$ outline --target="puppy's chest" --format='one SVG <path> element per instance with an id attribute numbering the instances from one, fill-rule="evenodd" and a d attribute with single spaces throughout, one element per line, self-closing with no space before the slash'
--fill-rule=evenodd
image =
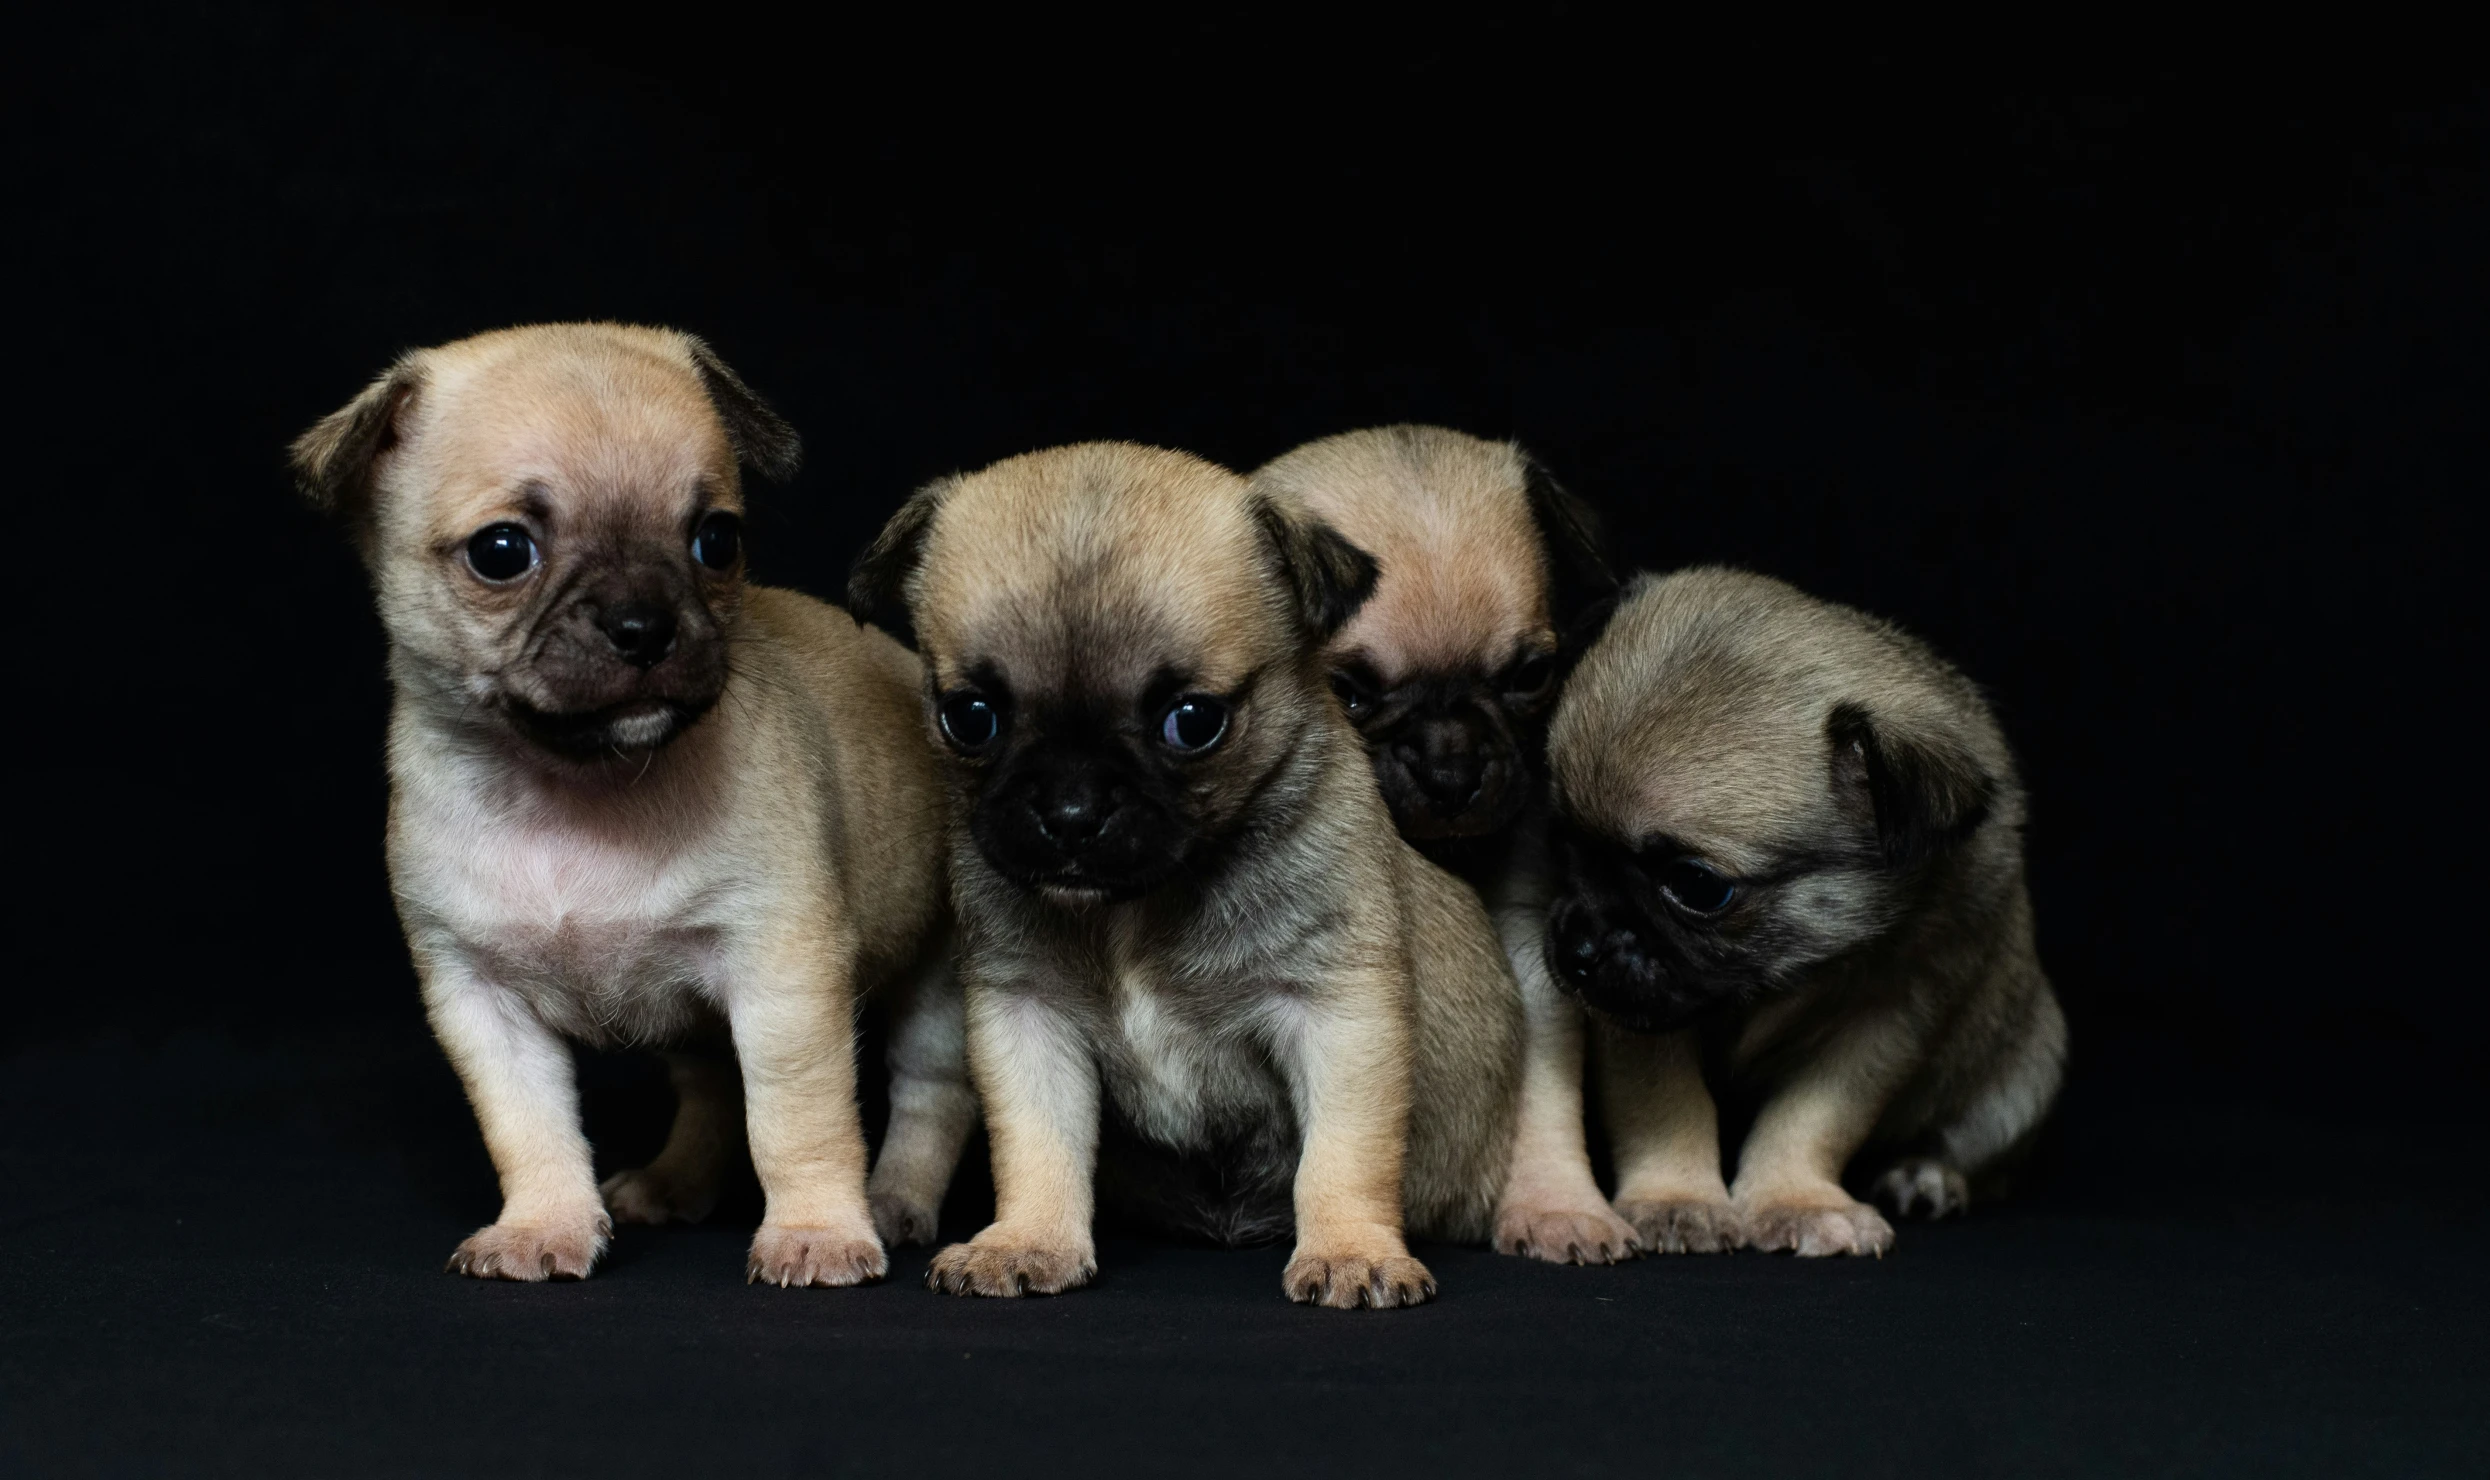
<path id="1" fill-rule="evenodd" d="M 464 962 L 486 982 L 524 997 L 542 1020 L 575 1036 L 602 1042 L 662 1039 L 679 1035 L 705 1012 L 701 998 L 720 981 L 742 879 L 716 850 L 669 847 L 557 823 L 468 828 L 439 835 L 401 873 L 400 892 L 411 911 L 451 938 Z"/>
<path id="2" fill-rule="evenodd" d="M 1105 1030 L 1100 1057 L 1108 1087 L 1129 1121 L 1153 1139 L 1178 1148 L 1202 1149 L 1245 1132 L 1294 1120 L 1286 1084 L 1275 1063 L 1266 1002 L 1257 993 L 1217 994 L 1127 971 L 1109 982 L 1104 1004 Z"/>

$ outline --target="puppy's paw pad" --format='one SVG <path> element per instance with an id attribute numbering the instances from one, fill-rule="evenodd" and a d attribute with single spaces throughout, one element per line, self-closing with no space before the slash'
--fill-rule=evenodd
<path id="1" fill-rule="evenodd" d="M 601 1198 L 615 1221 L 626 1224 L 698 1223 L 708 1216 L 718 1200 L 718 1188 L 694 1186 L 651 1167 L 621 1172 L 607 1179 L 600 1187 Z"/>
<path id="2" fill-rule="evenodd" d="M 1358 1254 L 1314 1255 L 1301 1253 L 1293 1258 L 1283 1274 L 1283 1289 L 1292 1301 L 1338 1309 L 1409 1307 L 1424 1303 L 1437 1294 L 1436 1280 L 1419 1260 L 1405 1255 L 1370 1258 Z"/>
<path id="3" fill-rule="evenodd" d="M 448 1262 L 447 1271 L 476 1278 L 532 1282 L 585 1279 L 605 1249 L 612 1228 L 602 1210 L 595 1213 L 558 1221 L 497 1223 L 481 1229 L 460 1244 Z"/>
<path id="4" fill-rule="evenodd" d="M 1898 1217 L 1940 1219 L 1967 1211 L 1971 1200 L 1966 1178 L 1951 1165 L 1935 1158 L 1912 1158 L 1901 1161 L 1880 1175 L 1869 1189 L 1873 1201 Z"/>
<path id="5" fill-rule="evenodd" d="M 1882 1255 L 1891 1248 L 1894 1238 L 1892 1227 L 1882 1215 L 1866 1204 L 1850 1203 L 1843 1205 L 1764 1205 L 1746 1210 L 1745 1219 L 1751 1244 L 1763 1250 L 1787 1250 L 1805 1258 L 1840 1255 Z"/>
<path id="6" fill-rule="evenodd" d="M 1601 1201 L 1584 1206 L 1509 1205 L 1499 1210 L 1492 1243 L 1498 1252 L 1563 1264 L 1612 1264 L 1635 1257 L 1641 1250 L 1636 1228 Z"/>
<path id="7" fill-rule="evenodd" d="M 757 1233 L 749 1252 L 747 1282 L 790 1288 L 810 1286 L 852 1286 L 881 1278 L 887 1271 L 887 1258 L 878 1240 L 843 1229 L 765 1224 Z"/>
<path id="8" fill-rule="evenodd" d="M 980 1240 L 948 1246 L 936 1255 L 927 1273 L 927 1287 L 940 1292 L 1002 1298 L 1057 1294 L 1086 1284 L 1095 1273 L 1094 1256 L 1087 1248 L 1059 1248 Z"/>
<path id="9" fill-rule="evenodd" d="M 887 1246 L 931 1244 L 936 1235 L 938 1209 L 903 1194 L 891 1192 L 870 1192 L 868 1199 L 872 1218 L 878 1234 Z"/>
<path id="10" fill-rule="evenodd" d="M 1747 1243 L 1747 1231 L 1735 1205 L 1726 1200 L 1689 1199 L 1685 1200 L 1644 1200 L 1620 1204 L 1619 1211 L 1634 1226 L 1646 1251 L 1668 1254 L 1701 1254 L 1730 1252 Z"/>

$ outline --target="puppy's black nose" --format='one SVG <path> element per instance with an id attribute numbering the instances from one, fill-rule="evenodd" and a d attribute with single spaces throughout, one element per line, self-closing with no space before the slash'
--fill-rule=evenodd
<path id="1" fill-rule="evenodd" d="M 1638 953 L 1641 943 L 1633 929 L 1608 925 L 1596 918 L 1578 914 L 1555 922 L 1549 936 L 1551 964 L 1563 975 L 1580 985 L 1588 985 L 1597 975 L 1601 964 L 1611 956 Z"/>
<path id="2" fill-rule="evenodd" d="M 677 630 L 677 616 L 669 606 L 645 600 L 631 600 L 603 608 L 597 620 L 618 654 L 626 661 L 644 669 L 662 661 L 671 650 Z"/>
<path id="3" fill-rule="evenodd" d="M 1450 717 L 1421 719 L 1410 738 L 1399 744 L 1400 758 L 1413 781 L 1444 815 L 1462 812 L 1476 801 L 1482 788 L 1487 760 L 1474 726 L 1464 720 Z"/>
<path id="4" fill-rule="evenodd" d="M 1057 848 L 1068 854 L 1083 852 L 1095 842 L 1120 803 L 1110 790 L 1085 777 L 1074 777 L 1057 784 L 1032 800 L 1031 807 L 1039 832 Z"/>

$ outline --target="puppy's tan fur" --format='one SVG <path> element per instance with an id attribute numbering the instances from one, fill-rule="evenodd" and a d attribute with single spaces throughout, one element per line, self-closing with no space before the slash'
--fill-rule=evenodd
<path id="1" fill-rule="evenodd" d="M 904 595 L 932 671 L 928 706 L 979 671 L 1008 686 L 1025 713 L 1070 696 L 1105 696 L 1103 714 L 1129 702 L 1154 672 L 1179 667 L 1197 690 L 1241 694 L 1223 750 L 1187 774 L 1186 816 L 1216 847 L 1140 897 L 1091 903 L 1057 898 L 1001 875 L 968 829 L 982 783 L 974 764 L 954 763 L 952 868 L 963 934 L 971 1065 L 986 1106 L 999 1200 L 995 1224 L 937 1256 L 929 1282 L 960 1294 L 1050 1293 L 1083 1284 L 1095 1270 L 1092 1228 L 1102 1113 L 1111 1110 L 1156 1147 L 1207 1154 L 1231 1131 L 1288 1141 L 1297 1247 L 1283 1277 L 1290 1298 L 1338 1307 L 1415 1304 L 1435 1287 L 1403 1242 L 1403 1225 L 1449 1237 L 1481 1237 L 1508 1158 L 1520 1013 L 1490 926 L 1472 894 L 1396 839 L 1352 730 L 1330 698 L 1306 594 L 1311 528 L 1300 510 L 1258 509 L 1244 479 L 1188 455 L 1120 444 L 1086 444 L 1027 455 L 925 489 L 859 566 L 858 593 Z"/>
<path id="2" fill-rule="evenodd" d="M 1766 880 L 1717 927 L 1757 946 L 1755 988 L 1674 1033 L 1640 1034 L 1603 1026 L 1600 1075 L 1620 1172 L 1619 1204 L 1657 1249 L 1700 1252 L 1746 1244 L 1804 1254 L 1883 1253 L 1894 1237 L 1886 1219 L 1842 1185 L 1854 1158 L 1864 1158 L 1866 1191 L 1893 1210 L 1941 1216 L 1966 1207 L 1972 1187 L 2003 1169 L 2034 1135 L 2061 1082 L 2066 1024 L 2037 957 L 2022 858 L 2023 796 L 2005 738 L 1970 682 L 1894 627 L 1755 575 L 1708 568 L 1640 581 L 1572 676 L 1551 729 L 1551 759 L 1561 816 L 1603 840 L 1705 858 L 1731 876 Z M 1761 1104 L 1730 1184 L 1722 1179 L 1715 1088 Z M 1896 826 L 1920 827 L 1925 836 L 1896 840 Z"/>
<path id="3" fill-rule="evenodd" d="M 1255 487 L 1299 500 L 1380 562 L 1376 591 L 1327 646 L 1332 665 L 1361 665 L 1387 691 L 1425 675 L 1453 675 L 1485 688 L 1524 655 L 1557 653 L 1561 641 L 1552 610 L 1550 557 L 1531 498 L 1529 457 L 1518 447 L 1434 426 L 1394 426 L 1335 435 L 1297 448 L 1254 473 Z M 1493 1223 L 1497 1250 L 1560 1262 L 1609 1263 L 1636 1253 L 1637 1236 L 1598 1189 L 1586 1147 L 1583 1104 L 1584 1028 L 1581 1008 L 1550 979 L 1546 963 L 1543 813 L 1533 800 L 1474 879 L 1514 968 L 1525 1009 L 1527 1040 L 1511 1171 Z"/>
<path id="4" fill-rule="evenodd" d="M 926 1238 L 975 1108 L 961 1062 L 959 1003 L 939 950 L 945 911 L 940 784 L 918 729 L 919 664 L 900 644 L 807 597 L 700 570 L 683 640 L 723 643 L 724 680 L 712 707 L 666 744 L 654 720 L 617 719 L 611 755 L 556 755 L 512 727 L 512 705 L 558 703 L 543 636 L 571 593 L 636 560 L 665 571 L 705 510 L 741 510 L 739 457 L 778 473 L 793 467 L 794 437 L 699 341 L 669 330 L 565 324 L 503 331 L 408 355 L 294 446 L 305 493 L 346 519 L 369 565 L 390 644 L 390 876 L 434 1031 L 464 1082 L 504 1189 L 501 1216 L 461 1245 L 451 1265 L 466 1274 L 526 1280 L 586 1276 L 605 1245 L 610 1221 L 702 1217 L 737 1146 L 747 1144 L 768 1201 L 748 1273 L 776 1285 L 852 1284 L 884 1273 L 883 1234 Z M 678 1119 L 658 1160 L 597 1187 L 580 1127 L 567 1038 L 594 1044 L 731 1045 L 734 1060 L 677 1053 Z M 869 1192 L 853 1075 L 852 1022 L 860 992 L 886 982 L 898 993 L 893 1127 Z M 526 525 L 544 553 L 540 567 L 506 584 L 480 579 L 464 560 L 470 534 L 500 521 Z"/>

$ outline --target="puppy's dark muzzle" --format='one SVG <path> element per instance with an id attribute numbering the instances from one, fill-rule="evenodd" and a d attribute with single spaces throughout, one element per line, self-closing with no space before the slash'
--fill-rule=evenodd
<path id="1" fill-rule="evenodd" d="M 1026 887 L 1119 899 L 1138 897 L 1163 883 L 1176 860 L 1168 855 L 1164 842 L 1173 829 L 1158 808 L 1113 769 L 1089 763 L 1074 755 L 1033 756 L 1015 777 L 1000 781 L 972 811 L 971 829 L 987 859 L 1001 873 Z"/>
<path id="2" fill-rule="evenodd" d="M 1545 948 L 1551 973 L 1592 1011 L 1621 1027 L 1640 1032 L 1667 1032 L 1689 1025 L 1722 1000 L 1722 993 L 1692 985 L 1681 974 L 1671 971 L 1648 947 L 1635 927 L 1571 899 L 1560 901 L 1552 912 Z"/>
<path id="3" fill-rule="evenodd" d="M 1512 823 L 1527 795 L 1514 749 L 1481 717 L 1474 713 L 1420 711 L 1386 733 L 1373 737 L 1373 752 L 1379 783 L 1403 833 L 1424 839 L 1481 836 L 1499 831 Z"/>

